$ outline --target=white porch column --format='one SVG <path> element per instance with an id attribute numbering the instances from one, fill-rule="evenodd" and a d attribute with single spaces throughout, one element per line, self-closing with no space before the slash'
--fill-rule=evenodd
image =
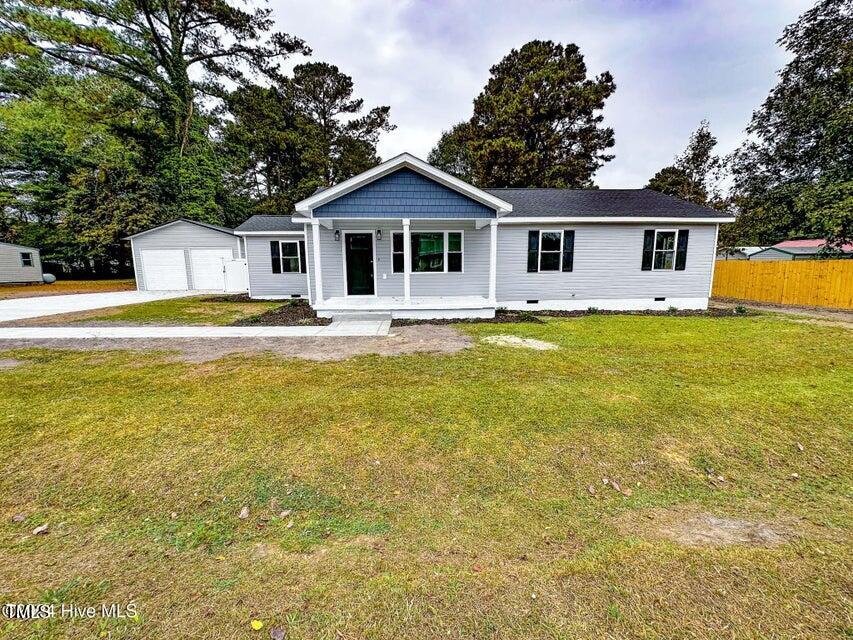
<path id="1" fill-rule="evenodd" d="M 311 218 L 314 267 L 314 273 L 315 289 L 316 293 L 315 298 L 315 304 L 322 304 L 323 300 L 322 275 L 320 241 L 320 235 L 319 231 L 320 223 L 319 219 Z"/>
<path id="2" fill-rule="evenodd" d="M 404 302 L 409 303 L 411 299 L 411 289 L 410 285 L 411 265 L 410 219 L 402 219 L 403 230 L 404 258 Z"/>
<path id="3" fill-rule="evenodd" d="M 497 256 L 497 220 L 495 219 L 490 221 L 490 254 L 489 287 L 489 300 L 493 302 L 496 300 L 496 278 Z"/>

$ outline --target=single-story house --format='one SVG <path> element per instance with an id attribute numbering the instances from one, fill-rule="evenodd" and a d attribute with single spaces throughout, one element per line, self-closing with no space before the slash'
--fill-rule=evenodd
<path id="1" fill-rule="evenodd" d="M 780 242 L 752 255 L 750 260 L 793 260 L 814 259 L 820 257 L 821 250 L 826 246 L 826 239 L 796 239 Z M 841 254 L 837 258 L 853 258 L 853 244 L 842 245 Z"/>
<path id="2" fill-rule="evenodd" d="M 270 299 L 306 297 L 320 316 L 373 313 L 403 318 L 492 317 L 497 308 L 540 310 L 584 310 L 588 308 L 627 310 L 706 309 L 710 293 L 719 225 L 735 220 L 726 214 L 647 189 L 577 189 L 477 188 L 404 153 L 297 203 L 291 215 L 252 217 L 234 230 L 218 229 L 220 237 L 241 239 L 232 249 L 234 258 L 245 258 L 249 296 Z M 194 275 L 203 265 L 191 265 L 198 231 L 189 229 L 188 221 L 178 221 L 188 233 L 177 245 L 164 245 L 162 226 L 132 237 L 139 287 L 153 288 L 151 278 L 139 275 L 146 268 L 145 251 L 173 251 L 168 270 L 187 273 L 173 282 L 159 276 L 155 284 L 200 289 Z"/>
<path id="3" fill-rule="evenodd" d="M 717 260 L 749 260 L 751 256 L 765 249 L 767 247 L 755 246 L 738 246 L 718 251 Z"/>
<path id="4" fill-rule="evenodd" d="M 42 282 L 43 276 L 39 250 L 35 248 L 11 243 L 0 242 L 0 283 L 37 283 Z"/>

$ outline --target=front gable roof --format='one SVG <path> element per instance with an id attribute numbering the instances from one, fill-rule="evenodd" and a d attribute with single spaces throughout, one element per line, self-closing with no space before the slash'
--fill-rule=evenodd
<path id="1" fill-rule="evenodd" d="M 365 189 L 365 194 L 371 196 L 373 211 L 380 217 L 418 217 L 422 206 L 429 209 L 432 217 L 436 217 L 436 203 L 445 205 L 446 210 L 462 211 L 466 215 L 448 214 L 452 217 L 489 217 L 500 216 L 512 211 L 512 205 L 499 197 L 477 188 L 434 167 L 407 153 L 403 153 L 371 169 L 338 184 L 316 193 L 294 205 L 298 216 L 317 217 L 350 216 L 352 211 L 358 217 L 358 197 L 354 196 L 336 207 L 333 203 L 357 190 Z M 433 200 L 427 205 L 420 205 L 414 197 L 405 197 L 427 184 L 439 186 L 441 193 L 435 190 Z M 386 180 L 382 179 L 398 172 L 399 176 Z M 388 197 L 388 190 L 395 192 L 395 197 Z M 381 180 L 379 185 L 369 188 L 371 184 Z"/>

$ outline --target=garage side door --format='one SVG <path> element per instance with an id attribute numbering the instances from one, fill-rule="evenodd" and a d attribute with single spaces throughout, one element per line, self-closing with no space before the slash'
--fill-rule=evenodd
<path id="1" fill-rule="evenodd" d="M 141 250 L 141 256 L 144 281 L 147 290 L 188 290 L 188 285 L 187 273 L 183 250 L 150 250 Z"/>
<path id="2" fill-rule="evenodd" d="M 223 291 L 225 288 L 224 261 L 233 259 L 233 252 L 229 249 L 191 249 L 190 254 L 193 278 L 193 289 Z"/>

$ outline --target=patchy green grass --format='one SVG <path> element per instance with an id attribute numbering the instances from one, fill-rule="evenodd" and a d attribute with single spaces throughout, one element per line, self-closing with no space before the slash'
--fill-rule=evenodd
<path id="1" fill-rule="evenodd" d="M 106 321 L 129 324 L 213 325 L 229 325 L 236 321 L 259 315 L 289 302 L 249 300 L 243 296 L 198 296 L 160 300 L 114 308 L 105 313 L 103 309 L 86 316 L 85 320 Z M 75 320 L 81 320 L 80 314 L 75 314 Z"/>
<path id="2" fill-rule="evenodd" d="M 851 546 L 853 332 L 769 316 L 718 318 L 594 316 L 537 324 L 464 325 L 474 337 L 505 333 L 557 343 L 559 350 L 541 352 L 483 344 L 451 356 L 369 356 L 324 363 L 272 357 L 234 357 L 198 365 L 167 361 L 155 354 L 20 350 L 4 354 L 26 362 L 0 374 L 0 600 L 16 602 L 138 603 L 138 619 L 14 622 L 0 619 L 0 636 L 14 638 L 106 637 L 123 638 L 267 637 L 269 627 L 284 626 L 288 638 L 850 638 Z M 687 547 L 649 532 L 658 513 L 705 513 L 784 525 L 796 535 L 780 546 Z M 30 535 L 35 525 L 51 523 L 48 535 Z M 621 493 L 602 483 L 604 477 L 621 483 Z M 248 626 L 255 618 L 266 624 L 259 633 Z"/>

